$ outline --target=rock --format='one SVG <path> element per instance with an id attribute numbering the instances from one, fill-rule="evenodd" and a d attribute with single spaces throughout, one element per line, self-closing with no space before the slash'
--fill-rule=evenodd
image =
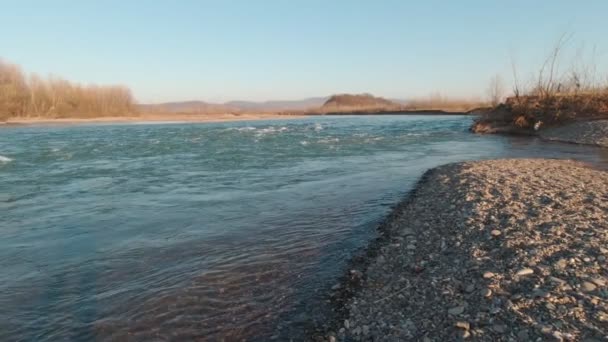
<path id="1" fill-rule="evenodd" d="M 597 288 L 597 287 L 594 283 L 585 281 L 581 285 L 581 291 L 586 292 L 592 292 L 596 290 Z"/>
<path id="2" fill-rule="evenodd" d="M 492 272 L 488 272 L 490 271 L 483 273 L 483 278 L 485 279 L 489 279 L 494 278 L 495 274 Z"/>
<path id="3" fill-rule="evenodd" d="M 365 325 L 363 325 L 362 330 L 363 335 L 368 335 L 369 333 L 369 326 Z"/>
<path id="4" fill-rule="evenodd" d="M 346 321 L 345 319 L 343 324 L 346 330 L 347 328 L 347 331 L 350 327 L 350 323 L 348 319 Z"/>
<path id="5" fill-rule="evenodd" d="M 470 328 L 470 323 L 465 321 L 457 321 L 455 324 L 456 327 L 460 329 L 469 330 Z"/>
<path id="6" fill-rule="evenodd" d="M 507 331 L 507 326 L 502 324 L 495 324 L 492 326 L 492 330 L 498 333 L 503 334 Z"/>
<path id="7" fill-rule="evenodd" d="M 472 293 L 475 289 L 475 284 L 470 284 L 466 286 L 465 291 L 468 293 Z"/>
<path id="8" fill-rule="evenodd" d="M 599 287 L 603 287 L 606 285 L 606 281 L 603 278 L 597 277 L 589 279 L 592 281 L 590 282 L 592 282 Z"/>
<path id="9" fill-rule="evenodd" d="M 469 331 L 467 330 L 460 330 L 459 335 L 460 338 L 462 339 L 466 339 L 470 337 L 471 335 Z"/>
<path id="10" fill-rule="evenodd" d="M 492 294 L 492 290 L 488 288 L 486 288 L 481 290 L 481 295 L 484 297 L 490 297 Z"/>
<path id="11" fill-rule="evenodd" d="M 521 269 L 518 271 L 516 273 L 517 276 L 526 276 L 534 274 L 534 270 L 530 268 L 523 268 L 525 269 Z"/>
<path id="12" fill-rule="evenodd" d="M 517 333 L 517 337 L 519 341 L 529 341 L 529 333 L 527 329 L 522 329 Z"/>
<path id="13" fill-rule="evenodd" d="M 499 230 L 496 229 L 491 231 L 491 235 L 494 237 L 498 237 L 503 233 Z"/>
<path id="14" fill-rule="evenodd" d="M 551 276 L 550 278 L 549 276 L 549 280 L 554 283 L 561 285 L 568 283 L 564 280 L 556 277 Z"/>
<path id="15" fill-rule="evenodd" d="M 566 268 L 568 264 L 566 259 L 559 259 L 554 265 L 555 268 L 559 270 L 562 270 Z"/>
<path id="16" fill-rule="evenodd" d="M 465 308 L 462 304 L 461 306 L 458 306 L 448 309 L 448 314 L 455 316 L 458 315 L 462 314 L 465 310 Z"/>
<path id="17" fill-rule="evenodd" d="M 336 338 L 333 336 L 329 336 L 328 341 L 329 342 L 336 342 Z"/>

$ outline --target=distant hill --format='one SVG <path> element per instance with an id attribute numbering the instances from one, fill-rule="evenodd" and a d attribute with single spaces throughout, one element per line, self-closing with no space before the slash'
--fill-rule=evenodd
<path id="1" fill-rule="evenodd" d="M 370 112 L 393 111 L 401 109 L 402 105 L 381 97 L 376 97 L 370 94 L 338 94 L 330 97 L 319 109 L 320 112 L 327 113 L 349 113 Z"/>
<path id="2" fill-rule="evenodd" d="M 321 106 L 327 101 L 328 97 L 316 97 L 299 100 L 269 101 L 260 102 L 246 101 L 232 101 L 221 104 L 198 101 L 171 102 L 156 104 L 142 104 L 138 106 L 141 112 L 171 113 L 200 114 L 236 113 L 259 112 L 301 111 L 317 108 Z"/>
<path id="3" fill-rule="evenodd" d="M 240 112 L 239 108 L 227 106 L 222 104 L 216 104 L 199 101 L 185 101 L 183 102 L 170 102 L 158 104 L 143 104 L 139 105 L 139 110 L 143 112 L 160 113 L 172 113 L 195 114 L 220 114 Z"/>
<path id="4" fill-rule="evenodd" d="M 276 111 L 297 110 L 305 110 L 313 108 L 317 108 L 323 105 L 327 101 L 328 97 L 314 97 L 300 100 L 269 101 L 260 102 L 244 101 L 233 101 L 224 103 L 226 106 L 238 108 L 242 110 Z"/>

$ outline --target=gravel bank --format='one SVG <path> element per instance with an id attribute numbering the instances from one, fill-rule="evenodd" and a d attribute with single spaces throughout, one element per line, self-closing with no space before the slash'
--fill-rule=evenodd
<path id="1" fill-rule="evenodd" d="M 577 162 L 536 159 L 515 159 L 452 164 L 429 171 L 408 201 L 399 206 L 383 226 L 383 236 L 373 248 L 372 258 L 349 272 L 350 284 L 336 289 L 335 297 L 343 296 L 343 318 L 325 340 L 440 341 L 463 339 L 490 341 L 571 340 L 603 341 L 608 337 L 608 172 L 593 170 Z M 358 284 L 356 292 L 351 294 L 353 284 Z"/>
<path id="2" fill-rule="evenodd" d="M 540 137 L 544 139 L 584 144 L 598 145 L 599 146 L 608 147 L 608 120 L 598 120 L 592 121 L 576 122 L 560 127 L 546 129 L 539 132 Z"/>

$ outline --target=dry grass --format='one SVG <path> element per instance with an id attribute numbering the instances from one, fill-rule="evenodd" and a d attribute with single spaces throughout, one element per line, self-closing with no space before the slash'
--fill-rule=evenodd
<path id="1" fill-rule="evenodd" d="M 469 99 L 461 98 L 451 98 L 438 94 L 434 94 L 426 98 L 411 99 L 404 107 L 408 110 L 439 110 L 453 112 L 467 112 L 477 108 L 489 107 L 489 102 L 474 98 Z"/>

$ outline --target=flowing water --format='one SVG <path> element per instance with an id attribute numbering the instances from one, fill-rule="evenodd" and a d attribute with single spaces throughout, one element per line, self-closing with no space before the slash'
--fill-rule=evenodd
<path id="1" fill-rule="evenodd" d="M 362 116 L 354 117 L 321 117 L 284 121 L 268 121 L 203 124 L 143 124 L 7 127 L 0 129 L 0 340 L 65 341 L 103 340 L 258 340 L 300 338 L 306 326 L 323 319 L 326 295 L 343 270 L 351 255 L 374 237 L 376 226 L 427 169 L 444 163 L 484 158 L 534 156 L 582 159 L 603 167 L 608 166 L 608 154 L 597 148 L 497 136 L 480 136 L 466 133 L 472 118 L 456 116 Z"/>

